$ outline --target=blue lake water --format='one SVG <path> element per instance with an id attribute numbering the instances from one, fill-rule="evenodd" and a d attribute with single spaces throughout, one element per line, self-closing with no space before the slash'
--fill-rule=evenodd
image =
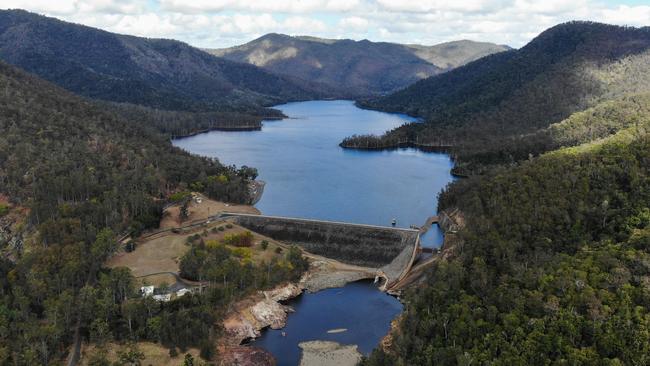
<path id="1" fill-rule="evenodd" d="M 399 226 L 420 225 L 437 212 L 437 193 L 454 179 L 450 173 L 452 162 L 447 154 L 422 152 L 411 148 L 386 151 L 359 151 L 342 149 L 338 145 L 343 138 L 355 134 L 379 134 L 413 120 L 407 116 L 359 109 L 350 101 L 310 101 L 275 106 L 291 118 L 279 121 L 265 121 L 261 131 L 226 132 L 216 131 L 175 140 L 174 144 L 192 153 L 218 158 L 222 163 L 256 167 L 266 184 L 263 196 L 256 206 L 263 214 L 320 219 L 389 226 L 394 217 Z M 280 331 L 267 330 L 254 344 L 270 351 L 278 360 L 278 365 L 297 365 L 300 357 L 298 343 L 308 340 L 332 340 L 347 344 L 357 344 L 362 353 L 368 354 L 387 332 L 391 321 L 401 310 L 401 304 L 394 298 L 379 291 L 369 282 L 347 284 L 344 288 L 304 294 L 292 302 L 297 313 L 289 315 L 284 337 Z M 435 226 L 421 238 L 423 246 L 436 247 L 442 243 L 442 235 Z M 328 334 L 327 329 L 348 328 L 346 333 Z"/>
<path id="2" fill-rule="evenodd" d="M 193 153 L 218 158 L 222 163 L 257 167 L 259 178 L 267 183 L 262 198 L 255 206 L 264 214 L 322 219 L 389 226 L 393 218 L 397 219 L 398 226 L 420 225 L 437 212 L 437 193 L 453 179 L 450 173 L 452 162 L 447 154 L 422 152 L 411 148 L 386 151 L 361 151 L 344 149 L 337 146 L 342 139 L 353 134 L 379 134 L 413 120 L 407 116 L 359 109 L 350 101 L 308 101 L 275 106 L 291 118 L 279 121 L 265 121 L 262 130 L 234 132 L 216 131 L 175 140 L 173 144 Z M 426 239 L 432 244 L 439 243 L 440 235 L 435 227 Z"/>

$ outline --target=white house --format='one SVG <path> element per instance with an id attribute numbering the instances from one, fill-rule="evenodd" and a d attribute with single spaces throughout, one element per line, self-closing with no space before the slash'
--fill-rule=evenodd
<path id="1" fill-rule="evenodd" d="M 152 296 L 154 293 L 154 286 L 145 286 L 141 287 L 140 291 L 143 297 L 145 297 Z"/>

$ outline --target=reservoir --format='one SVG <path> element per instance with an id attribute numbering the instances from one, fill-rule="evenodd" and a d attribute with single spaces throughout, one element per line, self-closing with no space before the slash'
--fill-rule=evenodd
<path id="1" fill-rule="evenodd" d="M 412 148 L 383 151 L 363 151 L 344 149 L 338 146 L 343 138 L 356 134 L 379 134 L 414 120 L 407 116 L 359 109 L 350 101 L 310 101 L 274 106 L 290 118 L 277 121 L 265 121 L 261 131 L 215 131 L 175 140 L 174 144 L 192 153 L 217 158 L 224 164 L 246 165 L 259 169 L 259 179 L 267 183 L 261 199 L 255 206 L 265 215 L 298 217 L 388 226 L 395 217 L 398 226 L 422 225 L 428 217 L 437 213 L 437 193 L 453 179 L 450 173 L 452 162 L 447 154 L 423 152 Z M 435 243 L 439 236 L 433 234 L 430 243 Z"/>
<path id="2" fill-rule="evenodd" d="M 263 214 L 389 226 L 394 218 L 398 226 L 420 225 L 437 212 L 437 195 L 453 178 L 450 173 L 453 163 L 447 154 L 424 152 L 410 148 L 381 151 L 361 151 L 344 149 L 338 146 L 343 138 L 356 134 L 379 134 L 414 120 L 407 116 L 359 109 L 350 101 L 309 101 L 274 106 L 290 118 L 278 121 L 264 121 L 261 131 L 241 131 L 235 132 L 215 131 L 174 140 L 173 144 L 195 154 L 218 158 L 223 164 L 248 165 L 258 169 L 259 179 L 266 182 L 263 196 L 256 206 Z M 368 354 L 388 331 L 392 319 L 401 312 L 402 307 L 398 300 L 381 292 L 368 282 L 350 283 L 342 288 L 325 290 L 317 293 L 305 293 L 290 303 L 297 311 L 288 318 L 287 326 L 281 331 L 268 330 L 252 344 L 269 350 L 278 359 L 278 365 L 297 365 L 301 353 L 298 343 L 311 340 L 331 340 L 346 344 L 357 344 L 362 354 Z M 442 235 L 435 225 L 422 238 L 422 246 L 437 247 L 442 243 Z M 343 332 L 327 333 L 333 329 L 347 329 Z"/>

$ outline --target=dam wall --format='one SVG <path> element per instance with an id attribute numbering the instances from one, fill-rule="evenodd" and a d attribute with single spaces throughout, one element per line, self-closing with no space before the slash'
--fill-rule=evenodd
<path id="1" fill-rule="evenodd" d="M 337 260 L 344 263 L 367 267 L 380 268 L 391 279 L 397 279 L 411 263 L 414 255 L 419 247 L 419 234 L 418 230 L 316 220 L 257 215 L 222 213 L 219 217 L 234 221 L 237 224 L 250 230 L 277 240 L 297 245 L 311 253 Z"/>

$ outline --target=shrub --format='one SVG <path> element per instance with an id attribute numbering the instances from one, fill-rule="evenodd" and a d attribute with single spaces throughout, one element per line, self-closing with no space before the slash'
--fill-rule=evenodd
<path id="1" fill-rule="evenodd" d="M 205 244 L 207 248 L 212 249 L 216 248 L 221 245 L 223 244 L 216 240 L 210 240 L 205 243 Z"/>
<path id="2" fill-rule="evenodd" d="M 212 233 L 217 233 L 218 231 L 216 227 L 213 227 L 211 230 Z"/>
<path id="3" fill-rule="evenodd" d="M 251 260 L 252 258 L 252 250 L 249 248 L 241 247 L 237 247 L 232 250 L 232 254 L 237 257 L 246 260 Z"/>
<path id="4" fill-rule="evenodd" d="M 223 242 L 228 245 L 239 247 L 251 247 L 253 243 L 254 235 L 249 231 L 236 234 L 226 234 L 224 237 Z"/>
<path id="5" fill-rule="evenodd" d="M 219 226 L 221 227 L 218 227 L 218 231 L 224 232 L 223 231 L 226 229 L 222 226 Z"/>
<path id="6" fill-rule="evenodd" d="M 281 247 L 277 247 L 275 250 L 275 253 L 279 254 L 283 252 L 281 251 L 283 251 Z"/>
<path id="7" fill-rule="evenodd" d="M 299 277 L 305 271 L 309 268 L 309 263 L 307 259 L 303 257 L 302 252 L 297 246 L 293 245 L 290 248 L 286 256 L 287 261 L 292 265 L 294 277 Z"/>
<path id="8" fill-rule="evenodd" d="M 130 232 L 132 237 L 137 237 L 141 235 L 143 231 L 144 227 L 144 226 L 141 222 L 135 221 L 129 226 L 129 230 Z M 1 212 L 0 214 L 0 218 L 2 216 Z"/>
<path id="9" fill-rule="evenodd" d="M 268 248 L 269 242 L 266 240 L 262 240 L 261 244 L 262 250 L 266 250 Z"/>
<path id="10" fill-rule="evenodd" d="M 6 204 L 1 204 L 0 202 L 0 217 L 4 216 L 4 215 L 8 214 L 9 210 L 9 206 Z"/>
<path id="11" fill-rule="evenodd" d="M 136 248 L 137 245 L 135 241 L 131 240 L 125 245 L 125 251 L 128 252 L 133 252 Z"/>
<path id="12" fill-rule="evenodd" d="M 169 198 L 169 200 L 172 202 L 180 202 L 190 197 L 191 195 L 191 193 L 187 191 L 181 191 L 183 192 L 179 192 L 172 194 Z"/>
<path id="13" fill-rule="evenodd" d="M 169 350 L 169 356 L 172 358 L 176 357 L 177 355 L 178 357 L 178 353 L 177 350 L 175 346 L 172 346 Z"/>
<path id="14" fill-rule="evenodd" d="M 233 225 L 228 223 L 227 225 L 226 223 L 226 228 L 228 229 L 232 229 L 233 227 Z"/>

